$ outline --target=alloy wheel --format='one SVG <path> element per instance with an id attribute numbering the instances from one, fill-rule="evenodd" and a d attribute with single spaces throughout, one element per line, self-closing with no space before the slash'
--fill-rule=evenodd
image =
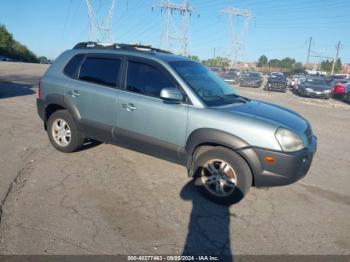
<path id="1" fill-rule="evenodd" d="M 52 136 L 54 140 L 58 145 L 63 147 L 68 146 L 71 140 L 71 130 L 68 124 L 65 120 L 59 118 L 55 120 L 52 125 Z"/>
<path id="2" fill-rule="evenodd" d="M 204 187 L 211 193 L 215 195 L 220 197 L 224 197 L 229 195 L 235 190 L 237 183 L 237 177 L 235 172 L 231 165 L 226 162 L 222 160 L 217 159 L 213 159 L 206 162 L 203 166 L 201 172 L 201 176 L 203 183 Z"/>

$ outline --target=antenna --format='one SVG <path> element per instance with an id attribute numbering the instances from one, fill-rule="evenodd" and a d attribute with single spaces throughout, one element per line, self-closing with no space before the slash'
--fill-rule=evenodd
<path id="1" fill-rule="evenodd" d="M 103 41 L 112 42 L 112 20 L 115 7 L 115 0 L 111 0 L 111 5 L 108 11 L 107 15 L 103 20 L 103 21 L 99 23 L 96 17 L 91 3 L 90 0 L 85 0 L 86 5 L 87 7 L 90 24 L 89 41 L 92 41 L 97 40 L 101 42 Z"/>
<path id="2" fill-rule="evenodd" d="M 180 53 L 186 56 L 188 55 L 189 26 L 189 18 L 194 10 L 190 7 L 189 0 L 184 0 L 183 4 L 175 4 L 169 0 L 165 0 L 161 3 L 156 5 L 155 7 L 160 8 L 161 12 L 164 12 L 164 23 L 161 36 L 160 45 L 162 49 L 170 50 L 172 42 L 177 42 L 177 44 L 180 44 Z M 182 24 L 180 32 L 179 32 L 178 28 L 175 24 L 172 16 L 174 12 L 178 12 L 182 17 Z"/>
<path id="3" fill-rule="evenodd" d="M 228 32 L 230 41 L 229 46 L 229 55 L 234 63 L 235 64 L 237 63 L 237 59 L 240 51 L 242 50 L 245 39 L 247 33 L 250 20 L 250 19 L 254 17 L 251 12 L 250 10 L 244 9 L 240 9 L 232 7 L 226 7 L 222 12 L 227 15 L 228 21 Z M 239 30 L 234 30 L 233 19 L 234 17 L 243 18 L 243 27 Z M 237 22 L 237 26 L 238 28 L 238 24 Z"/>

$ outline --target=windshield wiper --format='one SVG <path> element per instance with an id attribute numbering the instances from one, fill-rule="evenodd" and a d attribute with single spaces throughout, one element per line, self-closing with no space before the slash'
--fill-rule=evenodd
<path id="1" fill-rule="evenodd" d="M 250 99 L 246 97 L 245 97 L 232 93 L 233 94 L 228 94 L 223 96 L 224 98 L 227 97 L 232 97 L 239 98 L 245 101 L 246 102 L 250 101 L 252 99 Z"/>
<path id="2" fill-rule="evenodd" d="M 237 102 L 245 103 L 251 100 L 248 98 L 246 98 L 236 94 L 227 94 L 229 95 L 224 95 L 222 96 L 218 95 L 214 95 L 206 96 L 204 97 L 211 98 L 215 98 L 219 99 L 228 103 L 232 103 Z M 240 100 L 232 100 L 232 98 L 237 98 Z"/>

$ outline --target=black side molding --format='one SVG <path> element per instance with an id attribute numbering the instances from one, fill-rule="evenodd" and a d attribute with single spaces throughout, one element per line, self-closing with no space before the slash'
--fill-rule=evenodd
<path id="1" fill-rule="evenodd" d="M 201 128 L 196 130 L 191 133 L 187 140 L 186 146 L 185 148 L 187 153 L 192 155 L 197 146 L 201 144 L 217 144 L 228 147 L 234 150 L 237 150 L 245 147 L 249 147 L 248 143 L 242 139 L 236 136 L 226 132 L 214 129 L 208 128 Z"/>
<path id="2" fill-rule="evenodd" d="M 45 108 L 51 105 L 55 104 L 67 109 L 72 114 L 75 119 L 75 120 L 80 121 L 81 117 L 81 116 L 77 108 L 73 103 L 66 99 L 64 99 L 64 95 L 62 94 L 50 94 L 46 96 L 44 100 L 45 102 Z M 45 121 L 47 120 L 46 118 Z"/>
<path id="3" fill-rule="evenodd" d="M 201 145 L 218 145 L 227 147 L 235 151 L 240 150 L 238 149 L 246 148 L 250 146 L 247 142 L 240 138 L 229 133 L 222 131 L 214 129 L 208 128 L 201 128 L 192 132 L 188 138 L 186 143 L 185 150 L 186 154 L 183 155 L 187 158 L 182 160 L 189 171 L 190 171 L 192 166 L 193 161 L 192 157 L 197 147 Z"/>

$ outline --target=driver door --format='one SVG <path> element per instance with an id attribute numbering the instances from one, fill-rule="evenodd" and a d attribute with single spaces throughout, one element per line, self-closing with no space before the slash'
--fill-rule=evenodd
<path id="1" fill-rule="evenodd" d="M 164 88 L 174 87 L 178 88 L 178 85 L 165 69 L 156 63 L 147 60 L 136 58 L 128 58 L 124 86 L 124 90 L 120 91 L 117 104 L 117 128 L 114 133 L 117 141 L 127 147 L 172 161 L 179 162 L 180 158 L 180 151 L 184 148 L 187 124 L 188 106 L 186 102 L 177 104 L 164 101 L 160 98 L 160 91 Z"/>

